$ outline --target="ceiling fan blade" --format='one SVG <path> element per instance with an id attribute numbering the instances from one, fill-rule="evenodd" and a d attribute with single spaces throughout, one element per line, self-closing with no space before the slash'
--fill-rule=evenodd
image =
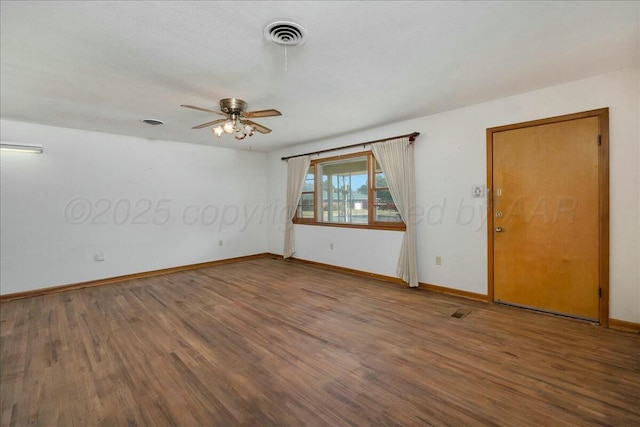
<path id="1" fill-rule="evenodd" d="M 199 125 L 192 127 L 192 129 L 200 129 L 215 125 L 221 123 L 225 122 L 228 119 L 220 119 L 216 120 Z"/>
<path id="2" fill-rule="evenodd" d="M 184 107 L 201 111 L 212 113 L 220 115 L 226 116 L 226 114 L 221 112 L 216 111 L 200 107 L 189 105 L 181 105 L 181 107 Z"/>
<path id="3" fill-rule="evenodd" d="M 250 125 L 256 130 L 261 133 L 266 134 L 271 132 L 272 130 L 261 125 L 250 120 L 241 120 L 241 123 L 246 125 Z"/>
<path id="4" fill-rule="evenodd" d="M 272 109 L 269 109 L 265 110 L 261 110 L 257 111 L 245 112 L 241 115 L 248 118 L 257 118 L 264 117 L 277 116 L 281 116 L 282 114 L 278 110 Z"/>

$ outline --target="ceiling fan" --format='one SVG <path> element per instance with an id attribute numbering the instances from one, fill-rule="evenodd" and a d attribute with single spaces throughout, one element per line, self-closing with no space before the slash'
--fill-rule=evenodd
<path id="1" fill-rule="evenodd" d="M 252 136 L 255 131 L 265 134 L 270 133 L 272 130 L 248 119 L 275 116 L 280 116 L 281 114 L 278 110 L 272 109 L 253 111 L 246 111 L 247 107 L 247 103 L 243 100 L 232 98 L 220 99 L 219 103 L 221 112 L 216 111 L 205 108 L 189 105 L 182 105 L 180 106 L 224 116 L 225 118 L 215 120 L 195 126 L 191 129 L 200 129 L 212 126 L 219 125 L 212 130 L 217 137 L 221 137 L 223 133 L 236 134 L 236 139 L 240 140 L 248 136 Z"/>

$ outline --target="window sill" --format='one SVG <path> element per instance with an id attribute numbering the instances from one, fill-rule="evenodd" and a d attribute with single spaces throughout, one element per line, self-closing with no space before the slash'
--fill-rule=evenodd
<path id="1" fill-rule="evenodd" d="M 386 224 L 382 223 L 370 224 L 357 224 L 341 223 L 319 222 L 305 221 L 297 220 L 293 220 L 293 224 L 300 225 L 318 226 L 329 227 L 345 228 L 366 229 L 380 230 L 393 231 L 406 231 L 406 226 L 404 223 L 396 224 Z"/>

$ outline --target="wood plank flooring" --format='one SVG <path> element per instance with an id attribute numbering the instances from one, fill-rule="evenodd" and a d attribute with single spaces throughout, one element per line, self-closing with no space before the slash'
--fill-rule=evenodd
<path id="1" fill-rule="evenodd" d="M 294 262 L 265 258 L 114 284 L 5 302 L 0 305 L 1 426 L 84 426 L 347 426 L 499 425 L 518 426 L 589 425 L 640 426 L 640 335 L 611 330 L 582 322 L 413 289 Z M 458 309 L 471 311 L 461 319 L 450 316 Z"/>

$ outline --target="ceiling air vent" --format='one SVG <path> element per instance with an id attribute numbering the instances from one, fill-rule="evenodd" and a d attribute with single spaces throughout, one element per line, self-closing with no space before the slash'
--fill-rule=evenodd
<path id="1" fill-rule="evenodd" d="M 296 23 L 288 21 L 277 21 L 265 26 L 264 33 L 266 39 L 276 44 L 286 46 L 297 46 L 303 44 L 306 39 L 306 30 L 300 25 Z"/>
<path id="2" fill-rule="evenodd" d="M 154 119 L 144 119 L 140 121 L 146 124 L 154 126 L 162 125 L 165 123 L 161 121 Z"/>

